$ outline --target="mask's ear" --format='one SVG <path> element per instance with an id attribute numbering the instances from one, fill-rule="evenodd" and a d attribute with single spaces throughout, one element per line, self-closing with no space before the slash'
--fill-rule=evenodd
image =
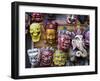
<path id="1" fill-rule="evenodd" d="M 74 38 L 72 41 L 73 51 L 76 47 L 76 42 Z"/>

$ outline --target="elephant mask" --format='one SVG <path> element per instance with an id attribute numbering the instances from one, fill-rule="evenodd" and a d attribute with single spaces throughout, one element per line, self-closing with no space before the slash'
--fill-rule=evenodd
<path id="1" fill-rule="evenodd" d="M 87 56 L 87 52 L 84 47 L 84 43 L 83 36 L 81 35 L 76 35 L 74 39 L 72 41 L 73 50 L 76 51 L 75 54 L 75 56 L 80 57 L 86 57 Z"/>

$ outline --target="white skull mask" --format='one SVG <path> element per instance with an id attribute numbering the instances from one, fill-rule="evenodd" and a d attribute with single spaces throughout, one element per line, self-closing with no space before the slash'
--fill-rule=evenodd
<path id="1" fill-rule="evenodd" d="M 40 50 L 36 48 L 32 49 L 30 49 L 27 51 L 29 58 L 29 60 L 32 66 L 34 66 L 38 64 L 39 60 Z"/>

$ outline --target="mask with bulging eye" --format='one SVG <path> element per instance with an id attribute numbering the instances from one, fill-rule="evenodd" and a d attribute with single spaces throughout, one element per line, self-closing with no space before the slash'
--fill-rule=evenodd
<path id="1" fill-rule="evenodd" d="M 30 31 L 31 37 L 33 42 L 38 42 L 40 40 L 41 36 L 41 26 L 43 26 L 39 23 L 32 23 L 30 26 Z"/>
<path id="2" fill-rule="evenodd" d="M 39 62 L 40 58 L 39 60 L 40 50 L 36 48 L 32 49 L 30 49 L 27 51 L 29 58 L 29 60 L 31 64 L 31 66 L 37 66 Z"/>
<path id="3" fill-rule="evenodd" d="M 60 30 L 58 34 L 58 48 L 63 51 L 67 51 L 68 48 L 69 50 L 71 43 L 71 39 L 70 32 L 69 32 L 65 30 Z"/>
<path id="4" fill-rule="evenodd" d="M 53 48 L 41 48 L 40 63 L 40 66 L 51 66 L 52 65 L 52 61 L 54 50 Z"/>
<path id="5" fill-rule="evenodd" d="M 65 65 L 67 60 L 67 56 L 66 53 L 63 52 L 59 50 L 56 50 L 56 51 L 53 56 L 53 62 L 55 66 L 64 66 Z"/>

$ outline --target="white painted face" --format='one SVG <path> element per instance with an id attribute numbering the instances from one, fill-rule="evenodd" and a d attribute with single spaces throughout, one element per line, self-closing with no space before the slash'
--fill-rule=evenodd
<path id="1" fill-rule="evenodd" d="M 76 35 L 74 39 L 72 41 L 73 49 L 77 48 L 81 50 L 83 49 L 84 44 L 83 40 L 83 36 L 81 35 Z"/>
<path id="2" fill-rule="evenodd" d="M 39 60 L 40 50 L 36 48 L 32 49 L 30 49 L 27 51 L 31 65 L 34 66 L 38 64 Z"/>
<path id="3" fill-rule="evenodd" d="M 87 57 L 87 52 L 84 47 L 84 43 L 83 36 L 81 35 L 76 35 L 74 39 L 72 41 L 73 50 L 75 50 L 75 48 L 78 48 L 78 51 L 75 53 L 77 57 L 81 57 L 79 56 L 83 57 Z"/>

